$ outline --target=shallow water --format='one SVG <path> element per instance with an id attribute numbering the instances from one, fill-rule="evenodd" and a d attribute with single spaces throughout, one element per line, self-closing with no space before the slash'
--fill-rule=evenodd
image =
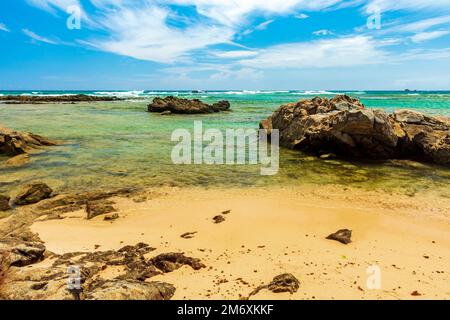
<path id="1" fill-rule="evenodd" d="M 0 104 L 0 125 L 23 131 L 30 131 L 61 141 L 60 145 L 49 148 L 44 152 L 32 156 L 32 163 L 22 168 L 0 168 L 0 192 L 6 192 L 23 183 L 42 179 L 57 190 L 72 191 L 130 186 L 152 186 L 164 184 L 207 186 L 257 186 L 309 184 L 338 184 L 396 192 L 412 195 L 418 192 L 431 191 L 450 198 L 450 169 L 435 165 L 401 164 L 397 162 L 367 163 L 320 159 L 289 150 L 281 150 L 279 174 L 272 176 L 260 176 L 260 165 L 213 165 L 173 165 L 170 156 L 174 144 L 170 139 L 172 131 L 178 128 L 193 130 L 193 120 L 202 120 L 204 128 L 258 128 L 259 121 L 266 118 L 281 104 L 315 96 L 309 92 L 247 92 L 171 93 L 175 95 L 200 98 L 208 103 L 227 98 L 231 103 L 233 112 L 220 114 L 187 116 L 178 115 L 168 116 L 146 113 L 146 106 L 155 93 L 141 92 L 121 93 L 134 98 L 127 101 L 71 104 L 13 105 Z M 382 108 L 389 112 L 401 108 L 416 109 L 430 114 L 450 116 L 450 93 L 356 92 L 350 94 L 359 97 L 368 108 Z"/>

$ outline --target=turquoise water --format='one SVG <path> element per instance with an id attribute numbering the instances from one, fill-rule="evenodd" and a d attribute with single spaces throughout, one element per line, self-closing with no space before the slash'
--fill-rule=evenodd
<path id="1" fill-rule="evenodd" d="M 404 164 L 396 162 L 368 163 L 318 159 L 302 153 L 288 150 L 281 150 L 279 174 L 272 176 L 260 176 L 260 165 L 213 165 L 173 165 L 170 156 L 174 143 L 170 141 L 171 133 L 178 128 L 193 129 L 193 120 L 202 120 L 205 129 L 210 128 L 258 128 L 259 121 L 266 118 L 283 103 L 312 98 L 317 95 L 332 97 L 336 92 L 305 92 L 301 91 L 265 92 L 222 91 L 193 93 L 189 92 L 47 92 L 36 91 L 32 94 L 68 94 L 81 93 L 101 95 L 119 95 L 127 101 L 69 104 L 13 105 L 0 104 L 0 125 L 23 131 L 38 133 L 59 141 L 59 145 L 33 155 L 31 163 L 21 168 L 7 168 L 0 165 L 0 191 L 5 192 L 29 181 L 42 180 L 60 191 L 73 191 L 130 186 L 156 186 L 165 184 L 185 186 L 257 186 L 311 184 L 335 184 L 405 193 L 412 195 L 420 191 L 433 190 L 449 197 L 450 168 L 432 165 Z M 369 108 L 382 108 L 389 112 L 402 108 L 415 109 L 429 114 L 450 116 L 450 92 L 347 92 L 358 98 Z M 146 112 L 146 105 L 156 96 L 176 95 L 191 98 L 197 98 L 209 102 L 225 99 L 230 101 L 234 112 L 206 115 L 184 115 L 163 116 Z M 23 94 L 32 92 L 0 92 L 0 94 Z"/>

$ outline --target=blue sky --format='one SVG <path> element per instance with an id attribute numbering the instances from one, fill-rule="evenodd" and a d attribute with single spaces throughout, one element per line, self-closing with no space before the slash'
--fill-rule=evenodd
<path id="1" fill-rule="evenodd" d="M 450 0 L 240 0 L 1 0 L 0 5 L 0 90 L 52 89 L 83 90 L 118 89 L 122 90 L 241 89 L 358 90 L 409 89 L 450 89 Z"/>

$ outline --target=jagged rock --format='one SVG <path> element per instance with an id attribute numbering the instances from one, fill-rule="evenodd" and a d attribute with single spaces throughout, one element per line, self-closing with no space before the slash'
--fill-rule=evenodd
<path id="1" fill-rule="evenodd" d="M 14 156 L 27 153 L 27 152 L 47 146 L 52 146 L 56 143 L 44 137 L 30 133 L 21 132 L 13 131 L 9 129 L 0 127 L 0 154 L 4 154 L 8 156 Z"/>
<path id="2" fill-rule="evenodd" d="M 288 292 L 292 294 L 298 291 L 300 284 L 299 280 L 291 274 L 286 273 L 277 276 L 268 284 L 260 286 L 253 290 L 247 298 L 244 298 L 244 300 L 248 300 L 252 296 L 258 294 L 262 290 L 266 289 L 271 291 L 274 293 L 279 293 Z"/>
<path id="3" fill-rule="evenodd" d="M 230 105 L 228 101 L 221 101 L 216 103 L 212 105 L 207 104 L 197 99 L 192 100 L 179 98 L 171 96 L 167 96 L 169 97 L 163 98 L 156 97 L 150 105 L 149 103 L 148 110 L 150 112 L 154 112 L 161 113 L 169 111 L 170 113 L 179 114 L 202 114 L 218 112 L 222 111 L 226 111 L 230 109 Z"/>
<path id="4" fill-rule="evenodd" d="M 9 206 L 10 197 L 6 195 L 1 195 L 0 193 L 0 211 L 7 211 L 11 209 L 10 204 Z"/>
<path id="5" fill-rule="evenodd" d="M 176 289 L 173 285 L 161 282 L 143 282 L 128 280 L 113 280 L 109 281 L 100 281 L 92 285 L 85 297 L 86 300 L 170 300 L 174 294 Z"/>
<path id="6" fill-rule="evenodd" d="M 149 263 L 153 265 L 160 270 L 165 273 L 173 272 L 178 269 L 184 265 L 187 265 L 191 267 L 195 270 L 200 270 L 201 268 L 205 268 L 205 266 L 200 260 L 195 258 L 187 257 L 182 253 L 164 253 L 166 254 L 161 254 L 151 259 Z"/>
<path id="7" fill-rule="evenodd" d="M 84 102 L 107 101 L 113 101 L 124 100 L 118 97 L 106 96 L 93 96 L 81 94 L 71 95 L 49 96 L 42 96 L 12 95 L 0 96 L 0 101 L 6 101 L 6 103 L 19 104 L 36 104 L 41 103 L 76 102 Z"/>
<path id="8" fill-rule="evenodd" d="M 348 244 L 352 242 L 351 240 L 352 232 L 351 230 L 345 229 L 341 229 L 334 233 L 329 235 L 326 239 L 338 241 L 344 244 Z"/>
<path id="9" fill-rule="evenodd" d="M 364 105 L 358 100 L 345 95 L 341 95 L 330 99 L 317 97 L 311 100 L 305 100 L 281 106 L 272 116 L 260 123 L 260 127 L 269 130 L 278 129 L 280 134 L 280 145 L 288 148 L 308 151 L 318 154 L 331 153 L 346 157 L 362 157 L 374 159 L 410 159 L 435 162 L 446 165 L 450 164 L 450 122 L 440 117 L 430 117 L 414 111 L 406 110 L 398 110 L 391 116 L 381 110 L 365 109 Z"/>
<path id="10" fill-rule="evenodd" d="M 32 243 L 23 243 L 15 246 L 9 247 L 0 247 L 0 255 L 2 258 L 1 264 L 3 270 L 5 270 L 12 266 L 18 267 L 22 267 L 36 263 L 40 261 L 44 258 L 44 253 L 46 249 L 44 245 L 40 243 Z"/>
<path id="11" fill-rule="evenodd" d="M 108 214 L 116 211 L 116 209 L 108 203 L 94 202 L 87 202 L 86 206 L 86 210 L 87 216 L 85 217 L 89 220 L 100 215 Z"/>
<path id="12" fill-rule="evenodd" d="M 40 182 L 36 182 L 24 186 L 16 197 L 14 201 L 15 205 L 27 205 L 36 203 L 49 198 L 53 192 L 53 191 L 49 186 L 44 183 Z"/>

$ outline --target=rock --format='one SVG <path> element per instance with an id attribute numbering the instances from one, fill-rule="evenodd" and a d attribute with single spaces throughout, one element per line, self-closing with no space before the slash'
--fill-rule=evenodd
<path id="1" fill-rule="evenodd" d="M 292 275 L 292 274 L 287 273 L 275 277 L 272 282 L 268 285 L 268 289 L 273 292 L 276 293 L 288 292 L 292 294 L 298 291 L 300 284 L 300 283 L 297 278 Z"/>
<path id="2" fill-rule="evenodd" d="M 2 269 L 7 269 L 12 266 L 18 267 L 22 267 L 30 265 L 36 263 L 40 261 L 44 258 L 45 246 L 40 243 L 31 243 L 23 243 L 12 247 L 0 248 L 0 256 L 3 256 L 2 263 Z"/>
<path id="3" fill-rule="evenodd" d="M 174 271 L 185 265 L 191 266 L 194 270 L 199 270 L 206 267 L 199 259 L 184 256 L 184 253 L 167 253 L 165 254 L 161 254 L 151 259 L 149 263 L 153 265 L 160 270 L 165 273 L 173 272 Z"/>
<path id="4" fill-rule="evenodd" d="M 6 195 L 1 195 L 0 193 L 0 211 L 7 211 L 11 209 L 10 204 L 9 206 L 10 197 Z"/>
<path id="5" fill-rule="evenodd" d="M 87 212 L 86 218 L 89 220 L 101 215 L 107 214 L 116 211 L 115 208 L 108 203 L 94 202 L 87 202 L 86 207 L 86 214 Z"/>
<path id="6" fill-rule="evenodd" d="M 443 117 L 430 117 L 414 111 L 406 110 L 399 110 L 390 116 L 382 110 L 366 109 L 358 100 L 345 95 L 339 95 L 330 100 L 317 97 L 310 100 L 302 100 L 296 103 L 290 103 L 282 106 L 270 117 L 260 123 L 260 127 L 270 130 L 277 129 L 280 134 L 280 146 L 319 154 L 330 153 L 349 158 L 392 159 L 407 159 L 433 162 L 445 165 L 450 165 L 450 120 Z"/>
<path id="7" fill-rule="evenodd" d="M 228 111 L 230 109 L 230 105 L 228 101 L 221 101 L 216 103 L 212 105 L 207 104 L 197 99 L 190 100 L 169 96 L 165 98 L 156 97 L 150 105 L 149 103 L 148 110 L 150 112 L 155 112 L 159 113 L 168 112 L 176 114 L 204 114 L 224 111 Z"/>
<path id="8" fill-rule="evenodd" d="M 164 115 L 162 116 L 167 115 L 172 115 L 172 112 L 168 110 L 166 111 L 161 112 L 160 116 L 161 115 Z"/>
<path id="9" fill-rule="evenodd" d="M 271 291 L 274 293 L 279 293 L 288 292 L 292 294 L 298 291 L 300 284 L 299 280 L 291 274 L 286 273 L 276 276 L 268 285 L 262 285 L 253 290 L 247 298 L 244 298 L 244 300 L 248 300 L 252 296 L 258 294 L 262 290 L 266 289 Z"/>
<path id="10" fill-rule="evenodd" d="M 12 95 L 0 96 L 0 101 L 6 101 L 6 103 L 17 104 L 28 104 L 51 103 L 58 103 L 62 102 L 66 103 L 71 102 L 85 102 L 108 101 L 118 101 L 123 99 L 115 97 L 109 96 L 93 96 L 81 94 L 71 95 L 49 96 L 42 96 Z"/>
<path id="11" fill-rule="evenodd" d="M 24 154 L 33 150 L 42 148 L 42 147 L 55 145 L 56 143 L 44 137 L 30 133 L 21 132 L 13 131 L 9 129 L 0 127 L 0 154 L 4 154 L 8 156 L 14 156 Z"/>
<path id="12" fill-rule="evenodd" d="M 215 224 L 217 224 L 221 223 L 225 221 L 225 217 L 221 215 L 218 215 L 214 217 L 213 220 Z"/>
<path id="13" fill-rule="evenodd" d="M 344 244 L 348 244 L 352 242 L 351 240 L 352 232 L 351 230 L 346 229 L 342 229 L 340 230 L 339 230 L 335 233 L 329 235 L 326 239 L 338 241 Z"/>
<path id="14" fill-rule="evenodd" d="M 13 202 L 17 205 L 27 205 L 37 203 L 41 201 L 50 198 L 53 191 L 49 186 L 44 183 L 40 182 L 34 182 L 36 183 L 29 184 L 23 187 Z"/>
<path id="15" fill-rule="evenodd" d="M 173 285 L 161 282 L 144 282 L 127 280 L 113 280 L 109 281 L 99 281 L 93 285 L 83 299 L 90 300 L 170 300 L 174 294 L 176 289 Z"/>
<path id="16" fill-rule="evenodd" d="M 113 221 L 118 219 L 119 218 L 119 214 L 118 213 L 114 213 L 112 214 L 107 214 L 104 218 L 105 221 Z"/>
<path id="17" fill-rule="evenodd" d="M 15 156 L 5 161 L 3 164 L 4 165 L 8 167 L 15 167 L 22 166 L 29 163 L 30 159 L 30 158 L 29 154 L 22 154 Z"/>
<path id="18" fill-rule="evenodd" d="M 179 237 L 186 239 L 192 239 L 195 235 L 196 234 L 198 233 L 196 232 L 188 232 L 183 234 Z"/>

